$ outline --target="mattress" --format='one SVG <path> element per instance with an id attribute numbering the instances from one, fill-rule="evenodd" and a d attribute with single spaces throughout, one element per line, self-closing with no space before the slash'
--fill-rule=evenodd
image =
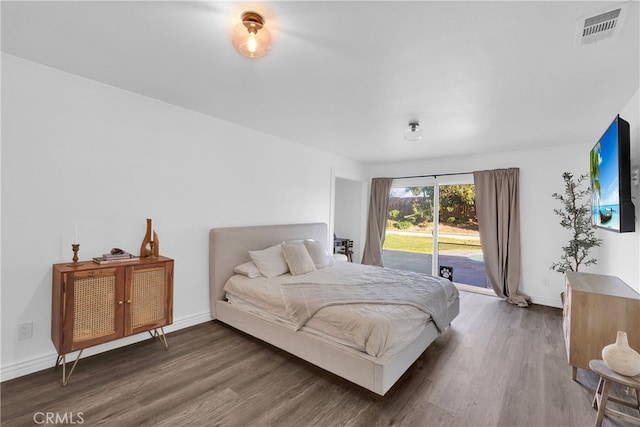
<path id="1" fill-rule="evenodd" d="M 400 351 L 420 334 L 431 319 L 429 315 L 415 306 L 392 304 L 363 304 L 333 305 L 319 309 L 306 323 L 301 330 L 327 338 L 337 343 L 351 347 L 375 357 L 390 356 Z M 251 279 L 243 275 L 235 275 L 229 279 L 224 288 L 228 302 L 236 307 L 277 322 L 294 330 L 295 328 L 288 316 L 283 299 L 281 285 L 285 283 L 351 284 L 365 282 L 372 275 L 378 277 L 387 277 L 393 280 L 400 278 L 410 280 L 420 274 L 351 263 L 338 263 L 332 266 L 302 275 L 294 276 L 287 274 L 272 278 L 259 277 Z M 452 284 L 446 287 L 446 303 L 449 307 L 458 297 L 458 290 Z"/>

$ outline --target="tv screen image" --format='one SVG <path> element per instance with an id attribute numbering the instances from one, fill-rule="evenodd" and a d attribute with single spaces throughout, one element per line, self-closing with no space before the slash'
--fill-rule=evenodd
<path id="1" fill-rule="evenodd" d="M 629 124 L 618 116 L 617 116 L 592 149 L 590 155 L 590 178 L 592 193 L 592 223 L 598 227 L 620 232 L 635 231 L 635 214 L 633 205 L 631 201 L 630 172 L 630 143 Z"/>

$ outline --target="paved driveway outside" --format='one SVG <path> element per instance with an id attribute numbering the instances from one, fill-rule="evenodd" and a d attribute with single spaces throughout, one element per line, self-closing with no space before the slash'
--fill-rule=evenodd
<path id="1" fill-rule="evenodd" d="M 453 267 L 453 281 L 459 283 L 470 285 L 483 288 L 490 288 L 486 276 L 482 259 L 481 252 L 477 253 L 467 251 L 463 254 L 458 251 L 447 251 L 447 253 L 438 255 L 439 265 Z M 422 273 L 431 274 L 432 262 L 432 255 L 392 250 L 383 250 L 383 263 L 385 267 L 413 271 Z"/>

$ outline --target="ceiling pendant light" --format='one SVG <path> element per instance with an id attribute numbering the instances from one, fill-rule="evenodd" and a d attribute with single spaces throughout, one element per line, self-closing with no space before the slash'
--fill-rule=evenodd
<path id="1" fill-rule="evenodd" d="M 413 142 L 421 140 L 423 136 L 423 132 L 419 126 L 419 122 L 415 121 L 409 123 L 409 127 L 404 132 L 404 138 L 405 140 Z"/>
<path id="2" fill-rule="evenodd" d="M 265 22 L 263 17 L 258 13 L 249 11 L 242 14 L 242 23 L 236 25 L 233 31 L 232 40 L 233 45 L 239 52 L 248 57 L 253 58 L 259 58 L 269 53 L 271 46 L 271 35 L 268 29 L 264 27 Z"/>

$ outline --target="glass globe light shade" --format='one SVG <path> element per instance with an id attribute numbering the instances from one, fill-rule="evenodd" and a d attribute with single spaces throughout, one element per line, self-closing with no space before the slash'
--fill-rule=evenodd
<path id="1" fill-rule="evenodd" d="M 404 131 L 403 136 L 404 134 L 404 139 L 408 141 L 413 142 L 421 140 L 423 136 L 423 131 L 419 128 L 419 123 L 415 122 L 411 122 L 413 123 L 409 123 L 409 128 Z"/>
<path id="2" fill-rule="evenodd" d="M 271 48 L 271 35 L 268 29 L 264 27 L 264 19 L 258 14 L 254 12 L 245 12 L 242 16 L 242 22 L 236 25 L 233 30 L 232 39 L 232 43 L 237 51 L 250 58 L 258 58 L 268 54 Z"/>

